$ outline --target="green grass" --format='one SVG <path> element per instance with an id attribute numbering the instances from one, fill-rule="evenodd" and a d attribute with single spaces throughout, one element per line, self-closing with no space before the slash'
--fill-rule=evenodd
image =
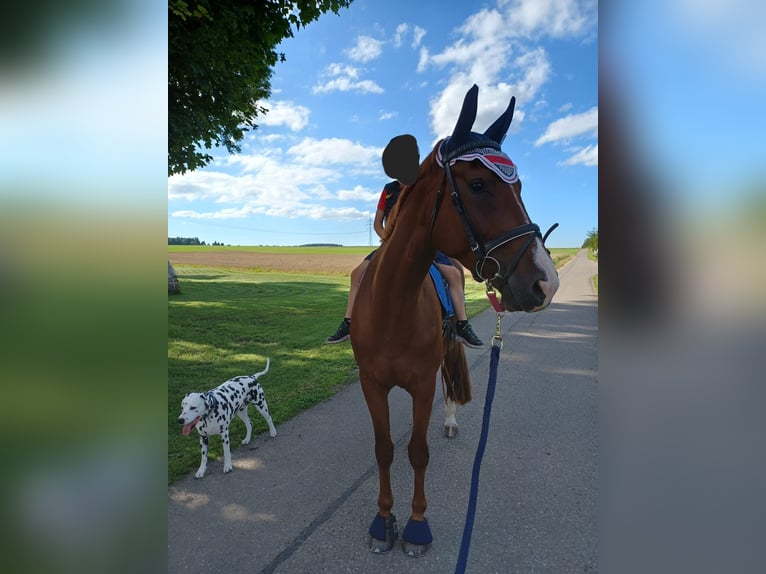
<path id="1" fill-rule="evenodd" d="M 263 369 L 267 355 L 271 361 L 270 372 L 262 378 L 275 424 L 285 421 L 307 408 L 328 398 L 344 385 L 355 380 L 355 366 L 350 345 L 324 345 L 325 338 L 335 330 L 346 306 L 348 278 L 340 277 L 248 272 L 243 270 L 178 265 L 176 269 L 181 283 L 181 294 L 168 297 L 168 476 L 170 483 L 199 465 L 199 446 L 196 434 L 183 437 L 176 421 L 180 408 L 180 402 L 186 392 L 209 390 L 234 375 L 251 374 Z M 238 420 L 231 426 L 231 445 L 237 445 L 244 436 L 244 425 Z M 265 421 L 254 410 L 251 415 L 256 435 L 267 429 Z M 217 437 L 210 440 L 210 458 L 214 459 L 222 455 L 221 440 Z"/>
<path id="2" fill-rule="evenodd" d="M 588 254 L 588 258 L 593 261 L 598 262 L 598 257 L 593 251 L 589 249 L 587 253 Z M 592 283 L 597 294 L 598 294 L 598 274 L 596 274 L 592 279 Z"/>
<path id="3" fill-rule="evenodd" d="M 348 276 L 341 275 L 259 272 L 251 270 L 187 265 L 176 265 L 182 293 L 168 297 L 168 482 L 172 482 L 198 468 L 200 453 L 197 432 L 184 437 L 176 420 L 184 393 L 209 390 L 232 376 L 262 371 L 267 355 L 271 361 L 270 371 L 260 379 L 267 395 L 273 420 L 278 425 L 330 397 L 343 387 L 358 380 L 351 344 L 325 345 L 325 339 L 334 332 L 344 314 L 348 295 Z M 466 305 L 469 318 L 488 308 L 484 285 L 476 283 L 467 276 Z M 230 429 L 232 449 L 236 448 L 244 437 L 246 427 L 236 419 Z M 210 439 L 209 456 L 211 460 L 221 459 L 223 453 L 220 437 Z M 266 422 L 251 408 L 254 436 L 267 430 Z M 552 253 L 558 266 L 575 253 L 576 249 L 568 253 Z M 366 254 L 370 248 L 360 248 L 360 254 Z"/>
<path id="4" fill-rule="evenodd" d="M 552 248 L 550 251 L 551 256 L 557 269 L 559 268 L 567 262 L 574 257 L 574 255 L 580 250 L 577 248 Z"/>

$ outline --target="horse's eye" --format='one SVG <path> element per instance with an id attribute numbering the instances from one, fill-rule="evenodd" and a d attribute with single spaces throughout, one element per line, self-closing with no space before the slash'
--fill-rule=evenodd
<path id="1" fill-rule="evenodd" d="M 484 190 L 484 182 L 480 179 L 475 179 L 470 182 L 470 185 L 473 192 L 480 192 Z"/>

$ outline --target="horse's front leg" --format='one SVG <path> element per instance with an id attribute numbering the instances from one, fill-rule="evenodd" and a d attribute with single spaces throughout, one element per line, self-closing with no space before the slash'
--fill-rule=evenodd
<path id="1" fill-rule="evenodd" d="M 427 440 L 427 435 L 434 394 L 434 384 L 430 387 L 421 388 L 419 393 L 413 395 L 413 426 L 411 438 L 408 448 L 409 459 L 414 473 L 414 491 L 412 503 L 412 514 L 402 534 L 403 544 L 403 549 L 409 556 L 418 557 L 424 555 L 432 541 L 432 535 L 425 514 L 427 503 L 425 492 L 425 475 L 429 460 L 429 450 Z"/>
<path id="2" fill-rule="evenodd" d="M 373 520 L 369 528 L 368 548 L 374 553 L 383 553 L 389 551 L 393 546 L 398 534 L 395 517 L 391 512 L 393 505 L 393 498 L 390 475 L 390 468 L 393 461 L 394 451 L 394 445 L 390 436 L 390 427 L 388 394 L 389 390 L 373 384 L 369 385 L 361 384 L 372 421 L 375 441 L 375 451 L 379 477 L 378 513 Z"/>

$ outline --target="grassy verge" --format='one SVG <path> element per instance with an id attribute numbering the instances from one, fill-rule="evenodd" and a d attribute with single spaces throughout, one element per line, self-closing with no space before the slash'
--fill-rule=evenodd
<path id="1" fill-rule="evenodd" d="M 579 249 L 577 248 L 552 248 L 550 252 L 551 257 L 557 269 L 561 267 L 574 257 L 578 253 Z"/>
<path id="2" fill-rule="evenodd" d="M 259 272 L 254 270 L 186 265 L 176 265 L 182 293 L 168 297 L 168 479 L 170 483 L 198 468 L 200 455 L 197 431 L 188 436 L 182 436 L 176 420 L 180 410 L 180 402 L 186 392 L 209 390 L 232 376 L 254 373 L 263 369 L 267 355 L 271 361 L 271 371 L 261 379 L 267 396 L 275 426 L 325 400 L 346 385 L 357 381 L 356 367 L 350 344 L 326 345 L 324 340 L 334 332 L 345 311 L 348 291 L 348 276 L 341 275 Z M 470 318 L 488 307 L 484 286 L 466 278 L 466 306 Z M 231 444 L 234 449 L 244 437 L 245 429 L 240 420 L 231 425 Z M 223 456 L 220 437 L 210 439 L 209 456 L 212 461 Z M 251 408 L 255 436 L 267 430 L 266 422 Z M 558 266 L 566 261 L 566 255 L 553 251 Z"/>
<path id="3" fill-rule="evenodd" d="M 598 280 L 598 274 L 596 274 L 592 279 L 592 284 L 597 294 L 599 285 Z M 598 257 L 593 251 L 589 249 L 588 252 L 588 258 L 593 261 L 598 262 Z"/>

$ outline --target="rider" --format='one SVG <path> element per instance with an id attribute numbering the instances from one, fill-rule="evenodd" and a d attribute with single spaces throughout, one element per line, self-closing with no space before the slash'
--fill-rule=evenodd
<path id="1" fill-rule="evenodd" d="M 483 343 L 474 332 L 467 319 L 463 279 L 463 275 L 450 258 L 438 250 L 434 262 L 447 283 L 457 319 L 456 331 L 458 340 L 470 347 L 475 348 L 483 347 Z M 343 342 L 350 338 L 350 329 L 351 315 L 354 302 L 362 277 L 370 261 L 377 250 L 373 250 L 351 273 L 349 293 L 346 314 L 335 333 L 327 338 L 326 342 L 331 344 Z M 382 239 L 386 220 L 398 198 L 402 188 L 399 181 L 394 180 L 384 186 L 378 203 L 374 221 L 375 231 Z M 454 303 L 462 299 L 462 304 L 458 305 Z"/>

